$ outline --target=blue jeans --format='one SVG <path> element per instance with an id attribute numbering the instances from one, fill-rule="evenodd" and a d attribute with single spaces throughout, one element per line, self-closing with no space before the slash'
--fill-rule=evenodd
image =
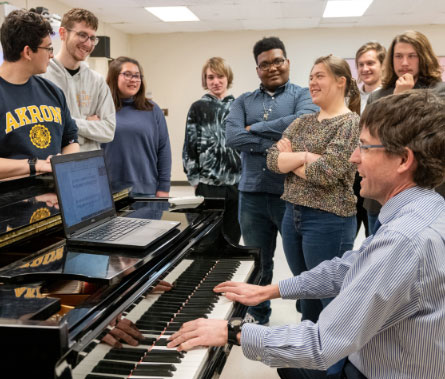
<path id="1" fill-rule="evenodd" d="M 286 203 L 277 195 L 262 193 L 253 193 L 239 191 L 239 219 L 243 238 L 245 246 L 261 247 L 261 274 L 260 285 L 267 285 L 271 283 L 273 274 L 273 257 L 275 252 L 277 232 L 281 230 L 281 225 Z M 271 314 L 270 301 L 266 301 L 254 307 L 249 307 L 248 312 L 257 320 L 262 324 L 267 323 Z"/>
<path id="2" fill-rule="evenodd" d="M 356 216 L 344 217 L 338 216 L 332 213 L 299 205 L 287 204 L 282 226 L 284 250 L 289 267 L 294 275 L 298 275 L 315 267 L 323 261 L 332 259 L 336 256 L 341 257 L 344 252 L 353 248 L 356 230 Z M 327 299 L 300 299 L 300 307 L 302 315 L 302 320 L 308 319 L 314 322 L 317 322 L 319 314 L 323 308 L 328 305 L 332 298 Z"/>

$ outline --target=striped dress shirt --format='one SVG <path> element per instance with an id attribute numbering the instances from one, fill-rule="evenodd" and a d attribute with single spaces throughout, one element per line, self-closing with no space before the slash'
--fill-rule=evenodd
<path id="1" fill-rule="evenodd" d="M 300 367 L 319 370 L 324 370 L 346 356 L 368 378 L 445 378 L 445 200 L 434 191 L 415 187 L 404 191 L 389 200 L 382 208 L 378 219 L 382 225 L 376 233 L 365 240 L 359 250 L 346 252 L 342 257 L 323 262 L 312 270 L 290 279 L 278 282 L 282 299 L 337 297 L 322 312 L 316 324 L 306 320 L 297 325 L 273 327 L 245 324 L 242 329 L 241 343 L 245 356 L 274 367 Z"/>

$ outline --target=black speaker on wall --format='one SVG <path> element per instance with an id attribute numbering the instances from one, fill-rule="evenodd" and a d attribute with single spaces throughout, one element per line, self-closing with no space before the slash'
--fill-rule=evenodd
<path id="1" fill-rule="evenodd" d="M 99 57 L 110 58 L 110 37 L 106 36 L 96 36 L 99 38 L 99 42 L 95 47 L 91 54 L 90 53 L 90 57 Z"/>

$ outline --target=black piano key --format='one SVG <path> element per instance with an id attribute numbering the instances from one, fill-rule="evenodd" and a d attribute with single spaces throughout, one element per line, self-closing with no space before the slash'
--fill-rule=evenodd
<path id="1" fill-rule="evenodd" d="M 148 363 L 146 364 L 140 364 L 132 371 L 132 375 L 137 376 L 142 376 L 146 375 L 157 376 L 161 377 L 166 376 L 170 377 L 173 376 L 173 372 L 176 371 L 176 367 L 172 364 L 164 364 Z"/>
<path id="2" fill-rule="evenodd" d="M 132 361 L 137 362 L 146 354 L 148 350 L 147 349 L 133 348 L 119 348 L 121 349 L 112 348 L 104 357 L 104 359 L 109 360 L 113 360 Z"/>
<path id="3" fill-rule="evenodd" d="M 189 304 L 199 304 L 206 305 L 213 301 L 212 299 L 204 299 L 199 297 L 197 298 L 193 298 L 193 297 L 186 303 Z"/>
<path id="4" fill-rule="evenodd" d="M 160 321 L 169 321 L 172 319 L 173 315 L 174 314 L 154 314 L 148 313 L 140 317 L 139 321 L 153 321 L 151 320 Z"/>
<path id="5" fill-rule="evenodd" d="M 179 322 L 175 323 L 170 323 L 167 327 L 166 331 L 175 331 L 175 332 L 179 330 L 183 323 Z"/>
<path id="6" fill-rule="evenodd" d="M 157 347 L 165 347 L 169 342 L 170 341 L 166 338 L 160 338 L 160 339 L 156 341 L 155 346 L 155 347 L 159 346 Z"/>
<path id="7" fill-rule="evenodd" d="M 176 350 L 170 349 L 172 350 L 157 349 L 155 346 L 154 348 L 150 350 L 148 354 L 153 355 L 165 355 L 178 357 L 182 358 L 184 356 L 185 352 L 181 352 Z"/>
<path id="8" fill-rule="evenodd" d="M 142 360 L 142 362 L 151 363 L 157 362 L 158 363 L 170 363 L 172 364 L 181 362 L 181 358 L 179 357 L 172 356 L 150 355 L 146 355 Z"/>
<path id="9" fill-rule="evenodd" d="M 118 362 L 102 360 L 93 368 L 92 372 L 101 373 L 111 374 L 124 375 L 128 376 L 131 372 L 131 370 L 135 367 L 135 363 Z"/>
<path id="10" fill-rule="evenodd" d="M 178 322 L 182 322 L 182 323 L 193 320 L 197 318 L 207 318 L 209 317 L 205 314 L 207 313 L 191 313 L 189 314 L 178 314 L 175 318 L 176 321 Z"/>
<path id="11" fill-rule="evenodd" d="M 220 295 L 212 291 L 202 291 L 194 293 L 192 298 L 197 299 L 195 298 L 213 299 L 211 300 L 217 299 Z"/>
<path id="12" fill-rule="evenodd" d="M 187 304 L 181 309 L 181 313 L 192 313 L 197 311 L 201 311 L 209 313 L 214 309 L 214 305 L 212 304 L 207 305 L 203 304 Z"/>
<path id="13" fill-rule="evenodd" d="M 140 320 L 135 322 L 135 324 L 137 328 L 146 328 L 144 329 L 151 328 L 158 329 L 158 328 L 162 329 L 166 327 L 168 323 L 167 321 L 148 321 Z"/>
<path id="14" fill-rule="evenodd" d="M 146 337 L 140 340 L 139 341 L 139 345 L 142 346 L 149 346 L 153 345 L 153 344 L 156 339 L 157 338 L 155 338 Z"/>

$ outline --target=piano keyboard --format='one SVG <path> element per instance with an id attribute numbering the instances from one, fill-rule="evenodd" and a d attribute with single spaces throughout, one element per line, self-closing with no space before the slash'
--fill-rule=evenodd
<path id="1" fill-rule="evenodd" d="M 181 327 L 183 322 L 201 317 L 219 319 L 227 319 L 230 315 L 234 304 L 223 296 L 214 293 L 212 289 L 218 283 L 228 280 L 246 282 L 254 268 L 254 261 L 241 261 L 229 259 L 222 259 L 217 261 L 201 260 L 183 260 L 164 280 L 174 284 L 172 291 L 159 294 L 151 294 L 140 298 L 132 308 L 123 316 L 135 323 L 145 338 L 137 347 L 124 344 L 122 349 L 115 349 L 103 343 L 98 343 L 74 369 L 73 374 L 73 379 L 108 379 L 148 379 L 173 378 L 188 379 L 197 378 L 208 357 L 209 348 L 200 348 L 187 352 L 178 352 L 173 349 L 166 349 L 167 338 Z"/>

